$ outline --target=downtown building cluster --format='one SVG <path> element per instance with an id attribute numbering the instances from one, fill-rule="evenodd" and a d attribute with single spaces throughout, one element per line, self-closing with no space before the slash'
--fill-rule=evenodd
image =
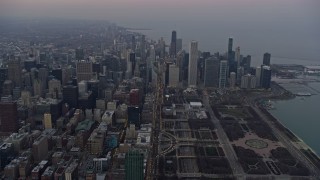
<path id="1" fill-rule="evenodd" d="M 156 89 L 158 76 L 162 76 L 163 84 L 168 87 L 186 87 L 195 88 L 199 87 L 223 89 L 253 89 L 258 88 L 269 89 L 271 80 L 270 59 L 270 54 L 266 53 L 263 58 L 263 65 L 256 68 L 251 67 L 251 56 L 244 57 L 240 53 L 240 48 L 233 49 L 233 39 L 229 38 L 227 54 L 204 52 L 199 52 L 197 41 L 191 41 L 188 52 L 182 49 L 182 39 L 178 39 L 176 30 L 172 32 L 171 41 L 169 47 L 163 38 L 156 42 L 147 40 L 145 36 L 122 29 L 110 24 L 107 29 L 100 32 L 94 32 L 94 36 L 78 35 L 78 39 L 69 39 L 71 45 L 56 45 L 51 42 L 17 42 L 14 48 L 8 42 L 6 51 L 2 57 L 2 65 L 0 69 L 0 91 L 1 95 L 0 110 L 0 126 L 1 144 L 0 153 L 2 177 L 14 179 L 76 179 L 80 178 L 93 179 L 144 179 L 150 158 L 153 114 L 153 107 L 155 96 L 152 92 Z M 63 41 L 58 32 L 56 39 Z"/>

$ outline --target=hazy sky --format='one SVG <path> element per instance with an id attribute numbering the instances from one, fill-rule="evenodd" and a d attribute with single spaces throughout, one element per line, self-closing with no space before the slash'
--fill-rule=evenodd
<path id="1" fill-rule="evenodd" d="M 240 45 L 242 50 L 254 55 L 256 53 L 259 57 L 264 52 L 268 51 L 277 56 L 306 58 L 319 60 L 320 44 L 320 0 L 0 0 L 0 17 L 51 17 L 85 19 L 95 19 L 111 21 L 126 27 L 147 28 L 153 29 L 153 32 L 146 32 L 153 38 L 157 38 L 163 36 L 168 37 L 173 29 L 177 30 L 178 36 L 183 38 L 185 43 L 192 39 L 199 40 L 199 47 L 208 50 L 215 50 L 224 51 L 226 48 L 227 37 L 232 36 L 235 38 L 235 45 Z"/>

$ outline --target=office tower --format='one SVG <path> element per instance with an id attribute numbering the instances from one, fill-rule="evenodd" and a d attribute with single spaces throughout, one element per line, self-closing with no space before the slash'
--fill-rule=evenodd
<path id="1" fill-rule="evenodd" d="M 21 90 L 21 97 L 22 105 L 25 106 L 29 107 L 31 104 L 31 93 L 28 91 L 23 90 L 22 92 Z"/>
<path id="2" fill-rule="evenodd" d="M 128 124 L 135 124 L 136 127 L 140 127 L 140 108 L 136 106 L 128 106 Z"/>
<path id="3" fill-rule="evenodd" d="M 43 65 L 47 64 L 47 56 L 45 52 L 41 52 L 40 55 L 39 60 L 39 64 Z"/>
<path id="4" fill-rule="evenodd" d="M 64 85 L 65 85 L 71 80 L 72 72 L 73 69 L 69 68 L 65 68 L 61 69 L 62 73 L 61 72 L 62 78 L 61 76 L 62 80 L 60 80 L 61 84 Z M 57 78 L 58 80 L 60 79 L 58 78 Z"/>
<path id="5" fill-rule="evenodd" d="M 160 58 L 164 58 L 166 53 L 165 48 L 165 42 L 162 36 L 159 41 L 160 54 Z"/>
<path id="6" fill-rule="evenodd" d="M 184 66 L 183 66 L 184 64 L 185 52 L 186 51 L 182 50 L 178 52 L 177 55 L 176 62 L 176 66 L 180 67 L 179 68 L 179 82 L 183 80 Z"/>
<path id="7" fill-rule="evenodd" d="M 263 65 L 270 66 L 270 64 L 271 54 L 269 53 L 264 53 L 263 58 Z"/>
<path id="8" fill-rule="evenodd" d="M 132 35 L 131 42 L 131 49 L 134 50 L 136 49 L 136 39 L 134 35 Z"/>
<path id="9" fill-rule="evenodd" d="M 79 96 L 82 96 L 86 94 L 88 90 L 88 88 L 87 81 L 82 81 L 78 83 L 78 88 Z"/>
<path id="10" fill-rule="evenodd" d="M 75 52 L 76 56 L 76 60 L 84 60 L 84 49 L 79 48 L 75 50 L 77 51 Z"/>
<path id="11" fill-rule="evenodd" d="M 44 116 L 43 123 L 43 127 L 46 129 L 52 129 L 52 121 L 51 114 L 49 113 L 45 113 Z"/>
<path id="12" fill-rule="evenodd" d="M 165 62 L 165 68 L 164 79 L 165 81 L 164 82 L 166 87 L 169 83 L 169 66 L 174 63 L 170 62 Z"/>
<path id="13" fill-rule="evenodd" d="M 139 106 L 141 102 L 141 97 L 139 89 L 131 89 L 129 95 L 129 99 L 130 105 Z"/>
<path id="14" fill-rule="evenodd" d="M 13 132 L 17 132 L 19 128 L 17 113 L 17 103 L 15 102 L 0 102 L 0 123 L 1 121 L 0 128 L 0 132 L 8 132 L 12 133 Z"/>
<path id="15" fill-rule="evenodd" d="M 176 52 L 178 52 L 182 50 L 182 39 L 177 39 L 176 44 Z"/>
<path id="16" fill-rule="evenodd" d="M 256 74 L 256 81 L 257 79 L 256 83 L 256 87 L 260 87 L 261 81 L 261 68 L 259 65 L 257 68 L 256 66 L 256 71 L 255 76 Z"/>
<path id="17" fill-rule="evenodd" d="M 81 60 L 82 61 L 77 61 L 76 64 L 76 71 L 77 81 L 79 82 L 83 80 L 86 80 L 87 81 L 92 79 L 93 78 L 92 63 L 93 62 L 89 61 Z"/>
<path id="18" fill-rule="evenodd" d="M 237 68 L 237 72 L 236 76 L 237 74 L 237 80 L 236 82 L 239 86 L 241 83 L 241 78 L 244 74 L 244 68 L 241 66 Z"/>
<path id="19" fill-rule="evenodd" d="M 13 88 L 12 92 L 12 96 L 13 100 L 18 100 L 21 96 L 21 88 L 20 87 L 16 87 L 14 88 Z"/>
<path id="20" fill-rule="evenodd" d="M 262 66 L 261 73 L 261 87 L 263 88 L 268 89 L 270 88 L 271 78 L 271 70 L 270 66 Z"/>
<path id="21" fill-rule="evenodd" d="M 227 76 L 228 62 L 227 60 L 224 60 L 220 61 L 219 77 L 219 88 L 225 88 L 226 86 L 227 80 Z"/>
<path id="22" fill-rule="evenodd" d="M 249 54 L 248 56 L 243 58 L 242 63 L 243 68 L 244 66 L 244 72 L 245 74 L 249 74 L 250 73 L 251 61 L 251 57 Z"/>
<path id="23" fill-rule="evenodd" d="M 10 60 L 8 63 L 8 79 L 12 81 L 14 86 L 17 87 L 21 87 L 21 81 L 22 83 L 21 76 L 22 78 L 21 72 L 22 68 L 21 70 L 20 60 Z"/>
<path id="24" fill-rule="evenodd" d="M 129 56 L 129 60 L 131 64 L 131 76 L 133 76 L 136 69 L 137 68 L 139 68 L 135 66 L 137 66 L 137 62 L 136 55 L 134 52 L 130 52 Z"/>
<path id="25" fill-rule="evenodd" d="M 146 44 L 145 35 L 142 35 L 141 38 L 140 52 L 140 56 L 143 61 L 145 61 L 146 57 L 146 48 L 145 50 L 146 46 L 145 48 Z"/>
<path id="26" fill-rule="evenodd" d="M 235 62 L 237 63 L 237 67 L 239 67 L 241 64 L 241 60 L 240 47 L 237 47 L 235 53 Z"/>
<path id="27" fill-rule="evenodd" d="M 12 81 L 10 80 L 6 80 L 6 82 L 5 80 L 3 84 L 2 95 L 7 96 L 12 95 L 12 93 L 14 86 Z"/>
<path id="28" fill-rule="evenodd" d="M 130 149 L 129 152 L 126 153 L 125 158 L 125 180 L 143 180 L 144 178 L 144 156 L 142 152 L 136 149 Z"/>
<path id="29" fill-rule="evenodd" d="M 190 52 L 189 58 L 188 75 L 188 85 L 192 87 L 196 87 L 197 85 L 197 79 L 198 71 L 197 67 L 198 57 L 198 42 L 196 41 L 191 41 L 190 45 L 189 54 Z"/>
<path id="30" fill-rule="evenodd" d="M 150 45 L 150 50 L 148 51 L 150 51 L 148 60 L 147 61 L 147 83 L 152 82 L 152 78 L 153 80 L 152 76 L 153 72 L 152 72 L 154 67 L 154 63 L 156 58 L 155 55 L 155 50 L 154 45 Z"/>
<path id="31" fill-rule="evenodd" d="M 57 99 L 59 98 L 59 94 L 61 93 L 61 83 L 60 81 L 56 79 L 53 79 L 48 82 L 49 89 L 49 93 L 52 98 Z"/>
<path id="32" fill-rule="evenodd" d="M 35 79 L 33 83 L 33 94 L 34 96 L 38 96 L 42 97 L 42 90 L 43 92 L 42 88 L 42 84 L 40 80 L 39 79 Z"/>
<path id="33" fill-rule="evenodd" d="M 205 60 L 205 66 L 204 79 L 204 83 L 205 87 L 219 87 L 219 76 L 220 60 L 215 57 L 210 57 Z"/>
<path id="34" fill-rule="evenodd" d="M 52 69 L 51 74 L 53 76 L 58 80 L 60 80 L 62 83 L 63 77 L 63 72 L 61 68 L 56 68 L 58 69 Z"/>
<path id="35" fill-rule="evenodd" d="M 45 91 L 48 87 L 48 83 L 47 85 L 48 80 L 49 72 L 47 68 L 39 68 L 38 75 L 38 77 L 41 83 L 41 95 L 43 96 L 45 93 Z"/>
<path id="36" fill-rule="evenodd" d="M 228 42 L 228 55 L 231 53 L 232 53 L 233 45 L 233 38 L 231 37 L 229 37 Z M 228 58 L 229 58 L 230 57 L 228 57 Z"/>
<path id="37" fill-rule="evenodd" d="M 8 73 L 8 69 L 6 68 L 1 68 L 0 66 L 0 97 L 2 93 L 3 85 L 4 81 L 7 80 Z"/>
<path id="38" fill-rule="evenodd" d="M 230 80 L 229 85 L 231 89 L 234 89 L 235 88 L 236 80 L 236 73 L 235 72 L 231 72 L 230 75 Z"/>
<path id="39" fill-rule="evenodd" d="M 179 83 L 179 76 L 180 72 L 179 71 L 179 67 L 176 65 L 172 64 L 170 65 L 169 66 L 169 86 L 172 87 L 177 87 Z"/>
<path id="40" fill-rule="evenodd" d="M 78 88 L 77 86 L 69 85 L 68 85 L 63 87 L 63 102 L 68 104 L 70 108 L 77 108 L 78 104 Z"/>
<path id="41" fill-rule="evenodd" d="M 29 71 L 33 68 L 36 68 L 36 62 L 34 58 L 31 58 L 24 61 L 24 69 L 29 72 L 31 72 Z"/>
<path id="42" fill-rule="evenodd" d="M 32 145 L 32 154 L 35 162 L 39 162 L 47 158 L 48 154 L 48 140 L 47 136 L 43 135 L 41 135 L 36 139 Z"/>
<path id="43" fill-rule="evenodd" d="M 244 89 L 252 89 L 256 88 L 256 77 L 254 75 L 248 74 L 247 75 L 243 75 L 241 78 L 241 88 Z"/>
<path id="44" fill-rule="evenodd" d="M 177 39 L 177 35 L 176 31 L 172 31 L 171 42 L 170 47 L 170 51 L 169 53 L 171 57 L 175 57 L 176 55 Z"/>

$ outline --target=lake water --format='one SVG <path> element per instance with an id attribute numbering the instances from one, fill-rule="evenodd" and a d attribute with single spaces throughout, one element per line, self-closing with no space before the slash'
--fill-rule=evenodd
<path id="1" fill-rule="evenodd" d="M 288 128 L 299 137 L 308 145 L 320 156 L 320 142 L 319 144 L 320 132 L 319 130 L 320 126 L 320 94 L 319 94 L 308 97 L 297 97 L 293 99 L 289 100 L 281 101 L 275 101 L 274 105 L 276 109 L 269 111 Z M 319 91 L 320 91 L 320 83 L 309 83 L 309 86 Z"/>

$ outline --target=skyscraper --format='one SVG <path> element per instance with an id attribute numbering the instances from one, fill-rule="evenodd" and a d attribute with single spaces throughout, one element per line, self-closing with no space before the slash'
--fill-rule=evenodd
<path id="1" fill-rule="evenodd" d="M 228 42 L 228 56 L 231 52 L 232 54 L 233 44 L 233 38 L 231 37 L 229 37 Z"/>
<path id="2" fill-rule="evenodd" d="M 0 102 L 0 123 L 1 121 L 0 127 L 0 131 L 3 132 L 17 132 L 17 131 L 19 128 L 17 113 L 17 103 L 15 102 Z"/>
<path id="3" fill-rule="evenodd" d="M 144 157 L 143 153 L 138 150 L 132 149 L 128 152 L 126 153 L 125 160 L 125 180 L 143 180 L 144 178 Z"/>
<path id="4" fill-rule="evenodd" d="M 176 56 L 177 42 L 177 35 L 176 31 L 172 31 L 171 42 L 170 47 L 170 51 L 169 53 L 171 57 L 175 57 Z"/>
<path id="5" fill-rule="evenodd" d="M 177 38 L 176 48 L 176 52 L 178 52 L 182 50 L 182 40 L 180 37 L 178 40 Z"/>
<path id="6" fill-rule="evenodd" d="M 86 80 L 87 81 L 92 79 L 93 77 L 92 63 L 91 61 L 79 60 L 81 61 L 77 61 L 76 65 L 76 69 L 77 81 L 79 82 L 83 80 Z"/>
<path id="7" fill-rule="evenodd" d="M 215 57 L 210 57 L 205 60 L 204 83 L 205 87 L 219 87 L 219 75 L 220 61 Z"/>
<path id="8" fill-rule="evenodd" d="M 255 73 L 256 77 L 256 87 L 260 87 L 261 81 L 261 67 L 259 66 L 257 67 L 256 68 L 256 75 Z"/>
<path id="9" fill-rule="evenodd" d="M 264 53 L 263 58 L 263 65 L 270 66 L 270 64 L 271 54 L 269 53 Z"/>
<path id="10" fill-rule="evenodd" d="M 195 87 L 197 84 L 197 79 L 198 71 L 197 67 L 198 55 L 198 42 L 196 41 L 191 41 L 190 45 L 189 54 L 190 52 L 189 58 L 188 75 L 188 85 L 191 86 Z"/>
<path id="11" fill-rule="evenodd" d="M 228 64 L 227 60 L 224 60 L 220 61 L 219 79 L 219 88 L 224 88 L 226 87 L 227 79 L 227 72 Z"/>
<path id="12" fill-rule="evenodd" d="M 169 66 L 169 80 L 168 85 L 172 87 L 177 87 L 179 82 L 179 67 L 173 64 L 172 64 L 170 65 Z"/>
<path id="13" fill-rule="evenodd" d="M 22 68 L 21 70 L 20 60 L 14 59 L 15 60 L 10 60 L 8 63 L 8 79 L 12 81 L 15 87 L 20 87 L 21 85 L 22 79 L 21 81 L 22 77 L 21 72 Z"/>
<path id="14" fill-rule="evenodd" d="M 235 72 L 231 72 L 230 75 L 230 81 L 229 85 L 231 89 L 234 89 L 235 88 L 236 80 L 236 73 Z"/>
<path id="15" fill-rule="evenodd" d="M 241 56 L 240 51 L 240 47 L 237 47 L 235 53 L 235 62 L 237 63 L 237 67 L 239 67 L 241 63 Z"/>
<path id="16" fill-rule="evenodd" d="M 68 85 L 63 87 L 63 99 L 64 103 L 67 103 L 68 104 L 70 108 L 77 108 L 78 104 L 78 87 L 76 87 L 78 86 Z"/>
<path id="17" fill-rule="evenodd" d="M 227 76 L 229 76 L 229 72 L 236 72 L 237 68 L 237 62 L 235 62 L 235 54 L 233 50 L 233 39 L 231 36 L 228 40 L 228 46 L 227 59 L 228 65 Z"/>
<path id="18" fill-rule="evenodd" d="M 261 87 L 267 89 L 271 88 L 270 87 L 271 79 L 271 71 L 270 66 L 262 66 L 261 73 Z"/>

